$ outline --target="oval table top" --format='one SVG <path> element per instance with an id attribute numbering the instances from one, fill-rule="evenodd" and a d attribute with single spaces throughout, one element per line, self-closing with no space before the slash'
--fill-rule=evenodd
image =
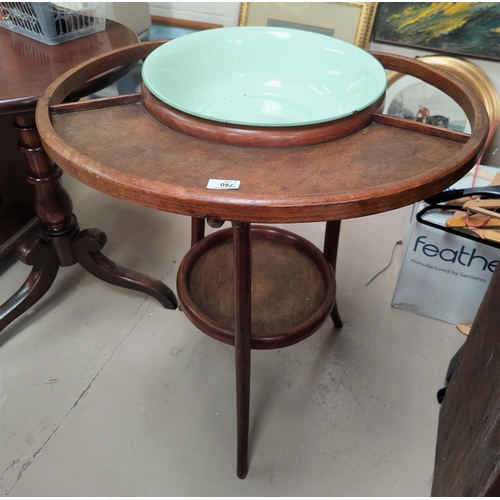
<path id="1" fill-rule="evenodd" d="M 39 98 L 50 84 L 61 75 L 77 65 L 91 58 L 118 48 L 137 43 L 138 39 L 135 33 L 124 25 L 106 19 L 106 30 L 57 45 L 47 45 L 4 28 L 0 26 L 0 59 L 1 63 L 0 80 L 0 113 L 17 113 L 27 111 L 33 111 Z M 117 75 L 115 80 L 121 76 Z"/>
<path id="2" fill-rule="evenodd" d="M 472 136 L 410 121 L 374 114 L 372 122 L 362 130 L 344 138 L 316 145 L 280 148 L 230 146 L 196 138 L 176 131 L 156 121 L 143 107 L 140 94 L 102 100 L 69 104 L 59 104 L 79 81 L 92 75 L 94 70 L 110 64 L 122 64 L 134 57 L 142 58 L 158 44 L 152 42 L 121 50 L 79 66 L 52 84 L 37 106 L 37 125 L 46 151 L 61 168 L 91 187 L 114 196 L 145 206 L 195 217 L 254 222 L 307 222 L 344 219 L 378 213 L 413 203 L 444 189 L 464 175 L 472 166 L 487 137 L 488 119 L 484 106 L 472 91 L 445 73 L 415 60 L 384 54 L 377 55 L 386 68 L 400 71 L 409 70 L 446 91 L 463 107 L 473 127 Z M 240 180 L 240 189 L 225 191 L 206 189 L 209 179 Z"/>

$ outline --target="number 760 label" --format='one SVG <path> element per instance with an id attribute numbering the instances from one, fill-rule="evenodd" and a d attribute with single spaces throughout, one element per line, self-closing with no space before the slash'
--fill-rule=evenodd
<path id="1" fill-rule="evenodd" d="M 208 190 L 209 189 L 230 190 L 235 190 L 239 189 L 240 185 L 240 181 L 238 180 L 228 180 L 214 179 L 210 179 L 207 185 Z"/>

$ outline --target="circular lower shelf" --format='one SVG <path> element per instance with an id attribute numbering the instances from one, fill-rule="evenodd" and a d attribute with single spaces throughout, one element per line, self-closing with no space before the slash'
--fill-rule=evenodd
<path id="1" fill-rule="evenodd" d="M 307 240 L 287 231 L 271 227 L 252 226 L 252 274 L 251 347 L 255 349 L 280 348 L 301 341 L 316 331 L 327 318 L 334 304 L 336 287 L 333 270 L 321 252 Z M 178 296 L 184 312 L 193 323 L 207 335 L 234 346 L 233 257 L 232 229 L 225 229 L 206 237 L 191 248 L 182 261 L 177 278 Z"/>

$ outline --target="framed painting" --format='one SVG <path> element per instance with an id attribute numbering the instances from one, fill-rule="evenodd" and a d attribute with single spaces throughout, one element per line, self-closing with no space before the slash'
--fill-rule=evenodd
<path id="1" fill-rule="evenodd" d="M 334 37 L 367 50 L 375 17 L 377 3 L 371 2 L 326 2 L 322 3 L 312 2 L 242 2 L 240 11 L 239 26 L 264 26 L 281 27 L 311 31 Z"/>
<path id="2" fill-rule="evenodd" d="M 386 95 L 385 114 L 397 117 L 421 122 L 461 132 L 471 133 L 470 125 L 464 112 L 456 102 L 438 89 L 416 78 L 406 75 L 394 82 L 387 90 Z"/>
<path id="3" fill-rule="evenodd" d="M 426 49 L 453 54 L 496 60 L 500 60 L 500 3 L 493 2 L 383 2 L 378 5 L 374 29 L 374 41 Z"/>
<path id="4" fill-rule="evenodd" d="M 457 121 L 456 110 L 460 109 L 457 104 L 451 104 L 451 99 L 437 89 L 415 78 L 391 70 L 387 74 L 386 113 L 409 119 L 421 119 L 428 123 L 439 120 L 438 126 L 444 126 L 445 120 L 434 119 L 429 117 L 440 115 L 450 119 L 448 123 L 448 128 L 468 132 L 467 126 L 462 130 L 463 119 L 459 118 L 462 123 L 451 123 Z M 461 58 L 438 55 L 418 57 L 419 60 L 446 72 L 459 79 L 474 90 L 485 106 L 491 124 L 500 121 L 500 97 L 494 84 L 485 72 L 471 62 Z M 420 106 L 427 109 L 419 110 Z M 392 105 L 392 111 L 388 110 Z"/>
<path id="5" fill-rule="evenodd" d="M 470 124 L 465 113 L 458 104 L 445 94 L 436 88 L 416 78 L 393 71 L 388 71 L 387 76 L 388 83 L 384 113 L 393 116 L 410 120 L 418 121 L 466 133 L 471 133 Z M 500 142 L 500 135 L 495 133 L 496 127 L 500 120 L 500 98 L 494 84 L 485 72 L 471 62 L 461 58 L 438 55 L 432 55 L 417 58 L 421 61 L 451 74 L 473 89 L 482 101 L 488 114 L 491 127 L 490 134 L 483 157 L 482 164 L 496 167 L 500 167 L 500 154 L 498 154 Z M 491 181 L 493 176 L 482 171 L 477 176 Z"/>

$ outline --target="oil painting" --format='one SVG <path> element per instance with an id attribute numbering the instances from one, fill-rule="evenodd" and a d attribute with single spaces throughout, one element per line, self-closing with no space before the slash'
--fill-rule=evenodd
<path id="1" fill-rule="evenodd" d="M 498 60 L 500 60 L 500 2 L 439 2 L 435 3 L 423 2 L 380 2 L 378 6 L 374 30 L 374 41 L 428 49 L 453 54 Z"/>

